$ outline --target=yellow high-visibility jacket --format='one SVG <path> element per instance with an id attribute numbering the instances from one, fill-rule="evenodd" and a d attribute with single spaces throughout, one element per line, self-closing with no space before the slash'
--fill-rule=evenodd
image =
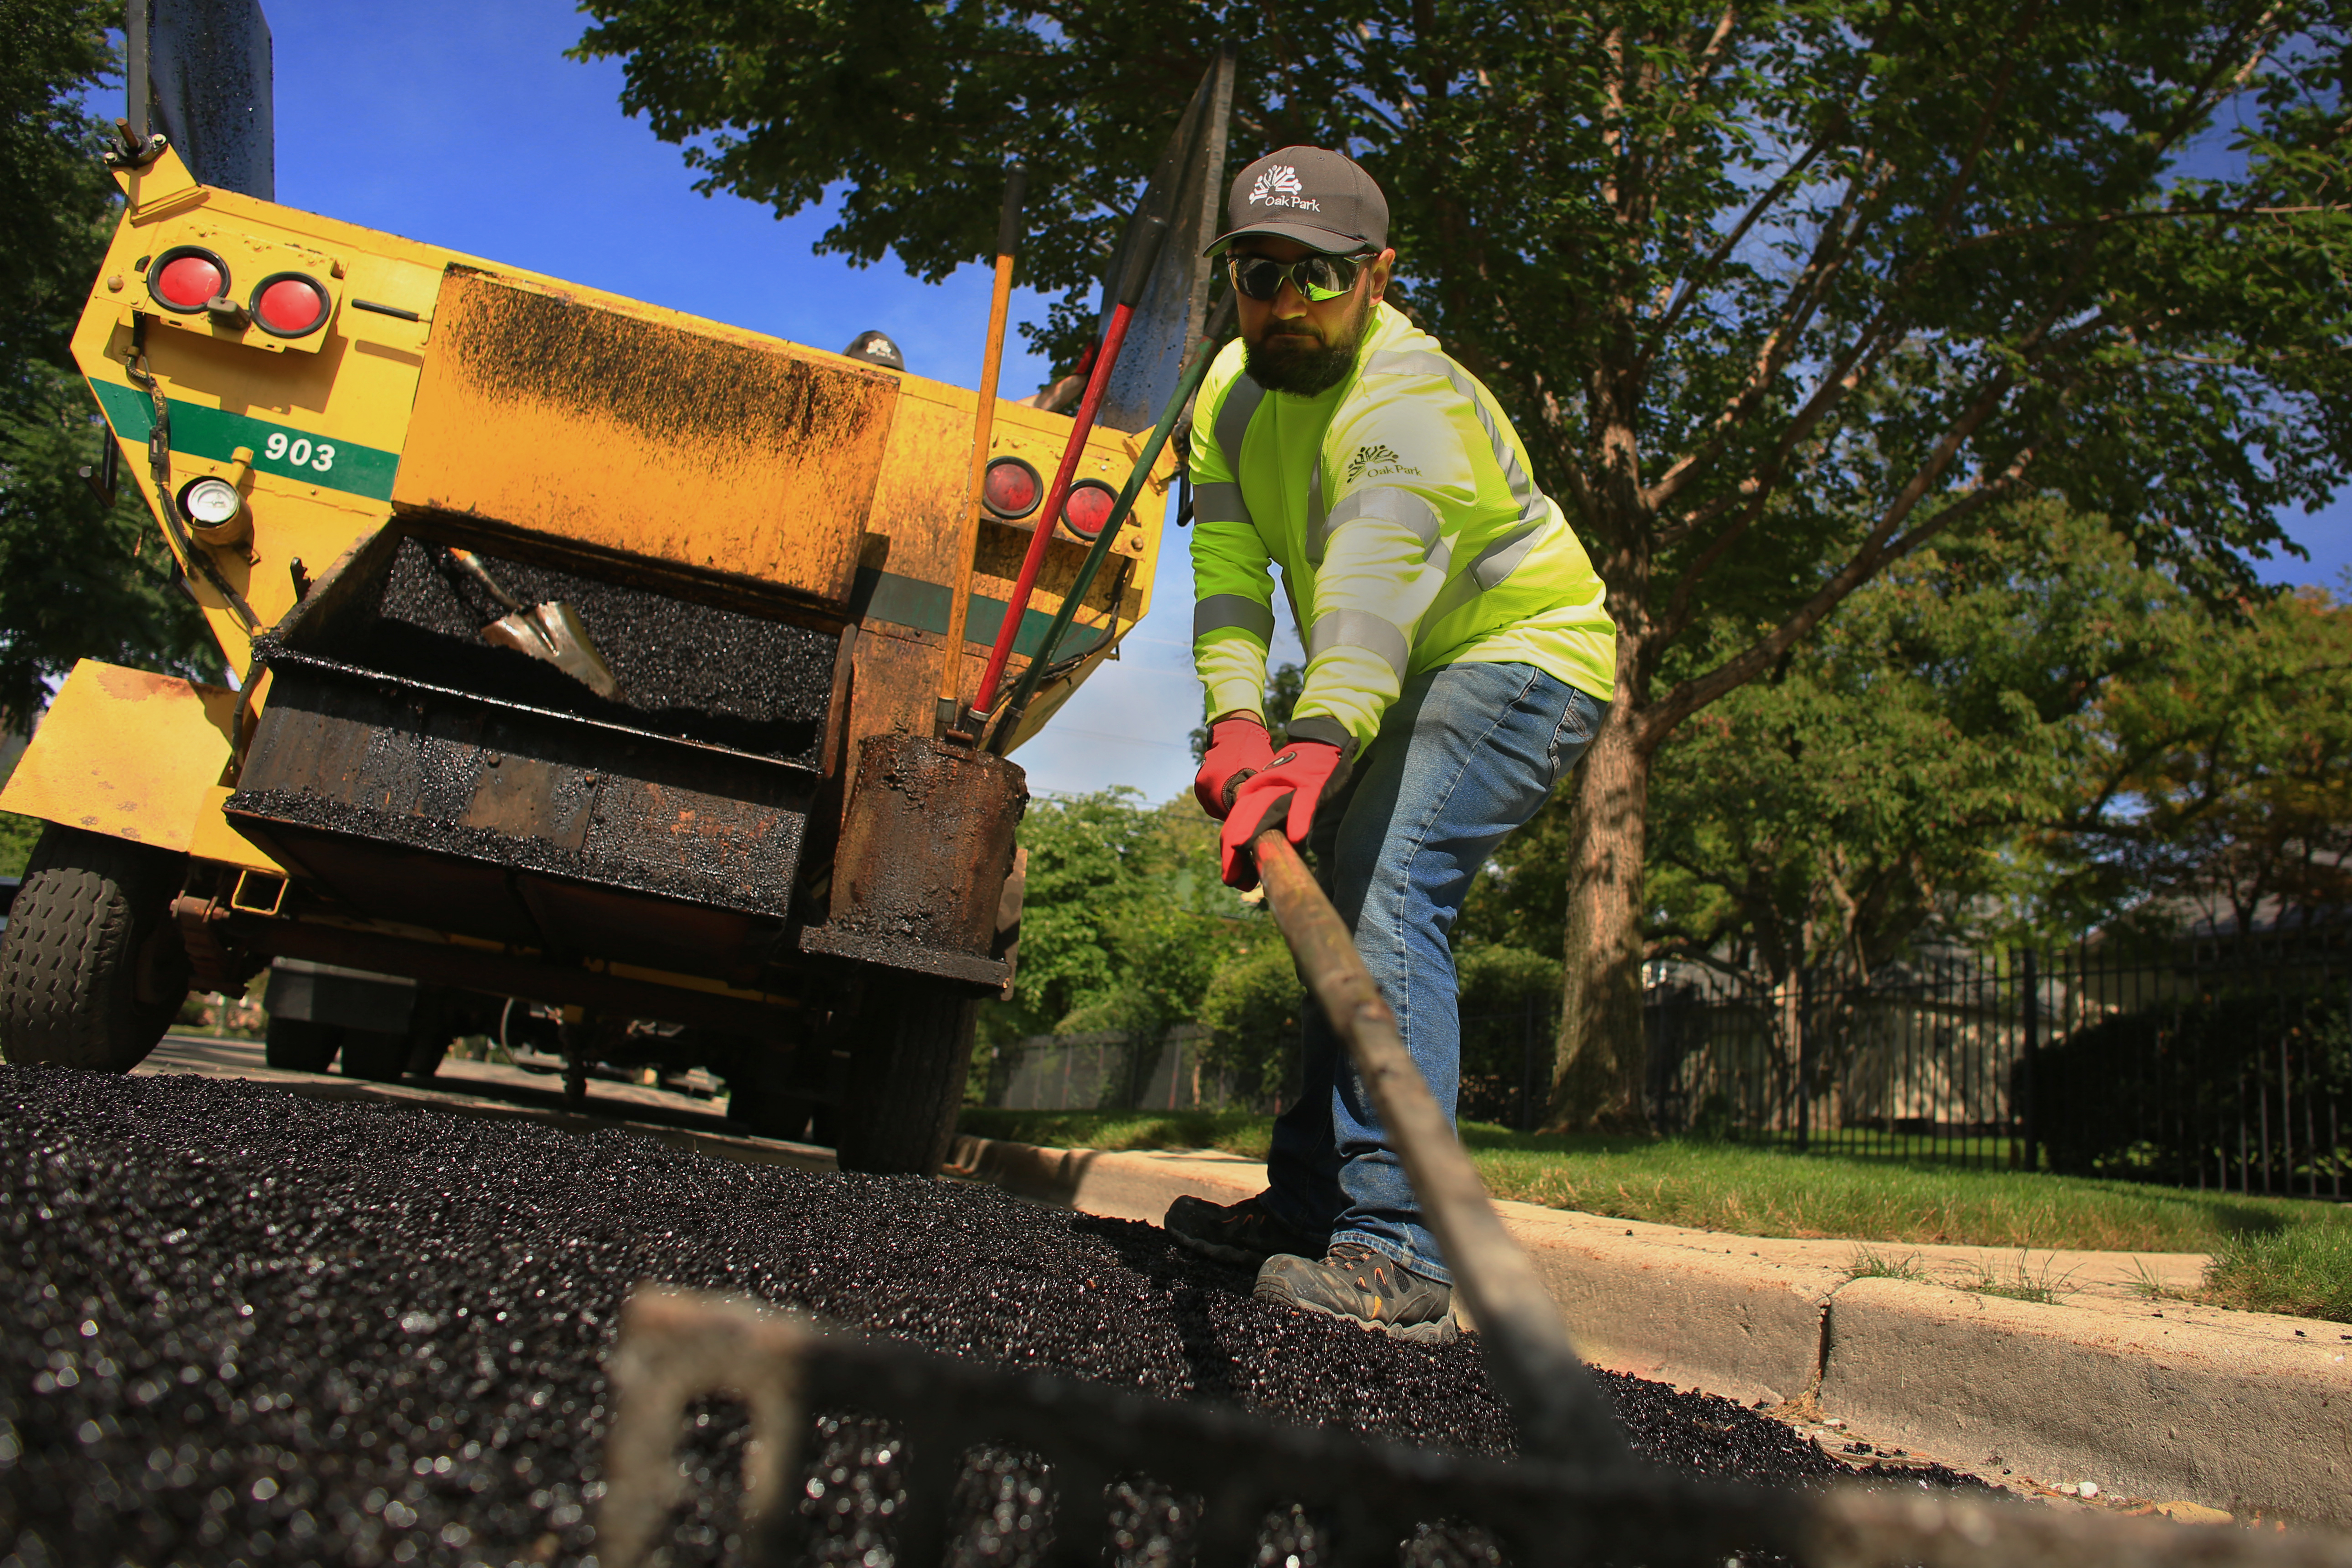
<path id="1" fill-rule="evenodd" d="M 1261 715 L 1273 618 L 1270 565 L 1277 563 L 1309 662 L 1294 721 L 1325 720 L 1368 746 L 1408 676 L 1455 662 L 1526 662 L 1605 701 L 1612 695 L 1615 642 L 1601 581 L 1559 507 L 1533 484 L 1524 447 L 1490 392 L 1385 302 L 1375 306 L 1352 372 L 1337 387 L 1313 398 L 1267 393 L 1244 374 L 1244 344 L 1228 343 L 1209 373 L 1197 400 L 1190 462 L 1194 481 L 1195 659 L 1210 717 L 1243 710 Z"/>

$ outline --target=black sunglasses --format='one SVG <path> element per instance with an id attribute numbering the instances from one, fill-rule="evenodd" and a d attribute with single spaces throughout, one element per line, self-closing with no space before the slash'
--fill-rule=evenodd
<path id="1" fill-rule="evenodd" d="M 1352 290 L 1363 263 L 1371 258 L 1371 252 L 1362 252 L 1351 257 L 1314 254 L 1287 264 L 1265 256 L 1227 253 L 1229 274 L 1236 292 L 1255 301 L 1273 301 L 1286 278 L 1308 302 L 1322 302 L 1341 297 Z"/>

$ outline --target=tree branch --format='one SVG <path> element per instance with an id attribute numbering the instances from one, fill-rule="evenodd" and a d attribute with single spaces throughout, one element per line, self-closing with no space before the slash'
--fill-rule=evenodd
<path id="1" fill-rule="evenodd" d="M 1937 231 L 1948 231 L 1950 221 L 1972 180 L 1984 147 L 2005 101 L 2013 69 L 2016 50 L 2042 18 L 2042 5 L 2036 0 L 2007 40 L 1990 96 L 1969 150 L 1957 169 L 1932 225 Z"/>
<path id="2" fill-rule="evenodd" d="M 1728 510 L 1744 503 L 1759 505 L 1770 495 L 1791 452 L 1905 340 L 1891 303 L 1858 333 L 1854 342 L 1831 358 L 1813 391 L 1765 457 L 1759 459 L 1735 486 L 1659 534 L 1659 549 L 1670 548 L 1695 534 Z"/>
<path id="3" fill-rule="evenodd" d="M 1739 421 L 1745 418 L 1794 352 L 1795 341 L 1818 303 L 1818 293 L 1809 300 L 1801 291 L 1807 277 L 1821 261 L 1823 247 L 1835 226 L 1847 221 L 1855 208 L 1855 185 L 1850 183 L 1847 196 L 1817 241 L 1815 253 L 1761 348 L 1750 374 L 1712 421 L 1699 442 L 1643 492 L 1646 510 L 1662 512 L 1729 443 Z M 1661 548 L 1685 539 L 1726 510 L 1767 494 L 1791 444 L 1783 442 L 1772 457 L 1751 468 L 1736 489 L 1680 526 L 1661 534 Z M 1825 374 L 1801 420 L 1810 428 L 1843 399 L 1884 354 L 1874 354 L 1863 375 Z M 1885 290 L 1890 300 L 1897 298 L 1932 265 L 1959 251 L 1991 242 L 2001 236 L 1987 234 L 1933 249 L 1915 258 Z M 2070 223 L 2038 226 L 2013 232 L 2067 232 L 2168 214 L 2112 213 Z M 1971 178 L 1977 154 L 1974 149 L 1950 181 L 1937 226 L 1955 210 Z M 2157 143 L 2157 151 L 2169 146 L 2202 111 L 2186 107 Z M 2228 47 L 2217 53 L 2217 66 L 2191 97 L 2197 103 L 2210 100 Z M 1980 121 L 1975 145 L 1981 146 L 2000 104 L 1999 91 Z M 1835 263 L 1841 268 L 1863 232 L 1858 226 Z M 2038 5 L 2013 39 L 2021 39 L 2042 14 Z M 2081 278 L 2080 251 L 2077 268 L 2060 298 L 2069 297 Z M 1891 306 L 1883 307 L 1874 329 L 1891 322 Z M 1849 353 L 1859 353 L 1871 337 L 1867 328 Z M 2264 15 L 2255 30 L 2267 26 L 2278 15 L 2275 7 Z M 1822 289 L 1836 276 L 1833 269 L 1821 278 Z M 2231 216 L 2231 209 L 2219 209 L 2214 216 Z M 2275 216 L 2292 216 L 2291 210 L 2281 208 Z M 2004 55 L 2003 81 L 2010 67 Z M 1735 534 L 1747 524 L 1734 524 Z"/>
<path id="4" fill-rule="evenodd" d="M 1697 297 L 1751 229 L 1792 189 L 1804 173 L 1850 121 L 1850 110 L 1841 110 L 1805 148 L 1797 161 L 1743 212 L 1731 229 L 1685 279 L 1652 329 L 1653 341 L 1644 351 L 1640 367 L 1644 374 L 1656 352 L 1675 327 L 1692 300 Z"/>
<path id="5" fill-rule="evenodd" d="M 1699 93 L 1720 59 L 1737 20 L 1737 0 L 1730 0 L 1720 14 L 1706 44 L 1693 58 L 1689 79 L 1683 98 L 1683 107 L 1696 103 Z"/>
<path id="6" fill-rule="evenodd" d="M 1832 218 L 1825 223 L 1805 268 L 1800 272 L 1755 357 L 1748 375 L 1710 422 L 1701 440 L 1642 492 L 1643 508 L 1654 512 L 1667 504 L 1727 445 L 1739 422 L 1750 413 L 1792 355 L 1804 330 L 1833 279 L 1851 258 L 1866 226 L 1846 226 L 1864 204 L 1861 174 L 1856 174 Z M 1891 165 L 1878 163 L 1880 177 L 1891 177 Z M 1874 200 L 1883 185 L 1872 191 Z"/>
<path id="7" fill-rule="evenodd" d="M 1971 406 L 1939 438 L 1928 457 L 1904 485 L 1853 556 L 1778 627 L 1708 673 L 1682 682 L 1636 721 L 1635 746 L 1649 753 L 1685 719 L 1761 673 L 1882 567 L 2014 488 L 2040 450 L 2028 444 L 2002 473 L 1898 540 L 1897 531 L 1979 428 L 1995 413 L 2014 385 L 2013 378 L 2004 372 L 1995 377 Z"/>

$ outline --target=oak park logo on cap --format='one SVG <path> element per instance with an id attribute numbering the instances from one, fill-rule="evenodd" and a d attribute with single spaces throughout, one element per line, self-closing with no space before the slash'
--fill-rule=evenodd
<path id="1" fill-rule="evenodd" d="M 1280 149 L 1251 163 L 1235 176 L 1228 191 L 1226 230 L 1207 247 L 1204 254 L 1216 255 L 1244 235 L 1259 235 L 1290 239 L 1328 254 L 1349 255 L 1386 248 L 1388 215 L 1386 199 L 1368 173 L 1343 153 L 1302 144 Z"/>
<path id="2" fill-rule="evenodd" d="M 1251 189 L 1248 200 L 1251 205 L 1264 204 L 1315 211 L 1321 211 L 1320 203 L 1304 195 L 1302 184 L 1294 167 L 1287 165 L 1274 165 L 1264 171 Z"/>

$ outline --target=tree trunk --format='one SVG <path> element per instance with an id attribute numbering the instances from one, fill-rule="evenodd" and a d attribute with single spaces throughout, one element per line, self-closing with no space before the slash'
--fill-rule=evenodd
<path id="1" fill-rule="evenodd" d="M 1646 1051 L 1642 1005 L 1643 882 L 1650 757 L 1637 745 L 1638 722 L 1621 681 L 1618 700 L 1581 762 L 1573 806 L 1567 908 L 1563 1011 L 1556 1048 L 1555 1086 L 1548 1131 L 1641 1132 L 1649 1129 L 1643 1089 Z"/>

